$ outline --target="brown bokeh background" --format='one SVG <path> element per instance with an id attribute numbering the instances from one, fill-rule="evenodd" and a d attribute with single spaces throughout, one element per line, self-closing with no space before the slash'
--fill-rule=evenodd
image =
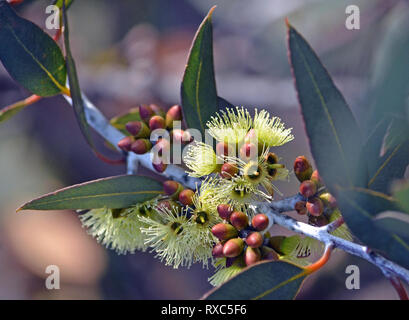
<path id="1" fill-rule="evenodd" d="M 276 150 L 289 168 L 297 155 L 310 155 L 286 56 L 284 17 L 288 16 L 292 24 L 302 32 L 323 60 L 357 117 L 361 119 L 368 110 L 367 95 L 373 68 L 373 60 L 385 31 L 398 11 L 409 9 L 406 1 L 368 0 L 254 0 L 184 0 L 176 1 L 154 0 L 135 1 L 127 0 L 89 0 L 75 2 L 69 11 L 71 41 L 82 88 L 92 101 L 110 118 L 138 104 L 156 102 L 166 107 L 179 102 L 180 83 L 190 45 L 196 29 L 211 6 L 218 4 L 213 16 L 215 65 L 219 95 L 234 104 L 268 109 L 293 128 L 296 140 Z M 212 287 L 206 282 L 213 270 L 202 270 L 200 266 L 176 270 L 166 267 L 148 253 L 120 256 L 101 247 L 83 230 L 74 212 L 14 212 L 22 203 L 40 195 L 74 183 L 124 173 L 126 168 L 103 163 L 94 156 L 81 135 L 72 111 L 61 96 L 41 100 L 0 126 L 0 299 L 196 299 Z M 336 252 L 328 265 L 320 272 L 307 280 L 298 297 L 302 299 L 396 299 L 396 294 L 378 270 L 364 261 Z M 13 81 L 0 64 L 0 108 L 30 95 Z M 44 28 L 48 1 L 36 0 L 17 6 L 19 13 Z M 345 267 L 350 264 L 359 265 L 361 273 L 361 290 L 352 291 L 345 289 Z M 350 31 L 345 28 L 345 9 L 348 4 L 359 5 L 361 12 L 361 30 Z M 44 283 L 46 265 L 59 265 L 61 272 L 61 290 L 46 290 Z M 297 184 L 293 176 L 289 183 L 279 183 L 280 190 L 287 196 L 296 192 Z"/>

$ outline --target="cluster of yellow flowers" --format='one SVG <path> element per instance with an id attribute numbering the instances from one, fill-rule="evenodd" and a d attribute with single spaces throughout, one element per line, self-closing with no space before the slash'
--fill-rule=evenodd
<path id="1" fill-rule="evenodd" d="M 212 284 L 218 285 L 241 270 L 245 265 L 238 263 L 227 266 L 226 258 L 214 260 L 213 249 L 218 240 L 212 233 L 212 227 L 224 221 L 218 211 L 219 204 L 226 204 L 234 211 L 241 211 L 251 218 L 254 214 L 250 205 L 256 201 L 270 201 L 278 190 L 272 183 L 276 180 L 287 180 L 289 172 L 270 148 L 280 146 L 292 140 L 291 129 L 286 128 L 279 118 L 273 117 L 265 110 L 255 112 L 254 118 L 246 109 L 238 107 L 217 113 L 207 124 L 208 132 L 216 141 L 216 147 L 200 142 L 194 142 L 189 145 L 184 161 L 189 170 L 187 174 L 204 179 L 197 190 L 183 193 L 175 181 L 172 191 L 165 191 L 165 195 L 127 209 L 93 209 L 80 216 L 83 224 L 100 243 L 122 254 L 150 248 L 165 265 L 190 267 L 192 263 L 202 263 L 205 268 L 211 262 L 216 268 L 216 274 L 210 279 Z"/>
<path id="2" fill-rule="evenodd" d="M 272 182 L 276 180 L 285 180 L 288 176 L 288 170 L 281 164 L 275 153 L 269 152 L 270 148 L 280 146 L 294 139 L 290 129 L 286 129 L 280 119 L 276 117 L 271 117 L 267 111 L 263 110 L 259 112 L 255 110 L 254 119 L 246 109 L 237 107 L 236 109 L 228 109 L 213 117 L 207 124 L 209 134 L 217 141 L 216 150 L 210 145 L 202 143 L 191 144 L 184 159 L 185 164 L 190 169 L 189 174 L 194 177 L 202 177 L 219 173 L 218 189 L 232 206 L 245 211 L 247 205 L 258 199 L 270 201 L 276 189 Z"/>

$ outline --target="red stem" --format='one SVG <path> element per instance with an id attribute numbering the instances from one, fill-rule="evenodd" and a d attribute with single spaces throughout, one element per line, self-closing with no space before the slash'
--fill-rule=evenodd
<path id="1" fill-rule="evenodd" d="M 321 258 L 317 261 L 305 267 L 304 269 L 307 274 L 310 274 L 322 268 L 328 261 L 332 252 L 334 246 L 330 245 L 326 247 L 324 252 Z"/>
<path id="2" fill-rule="evenodd" d="M 392 285 L 395 289 L 399 296 L 400 300 L 409 300 L 407 293 L 404 287 L 399 279 L 395 277 L 394 277 L 389 278 L 389 279 Z"/>
<path id="3" fill-rule="evenodd" d="M 25 0 L 8 0 L 9 4 L 12 5 L 16 5 L 21 3 Z"/>

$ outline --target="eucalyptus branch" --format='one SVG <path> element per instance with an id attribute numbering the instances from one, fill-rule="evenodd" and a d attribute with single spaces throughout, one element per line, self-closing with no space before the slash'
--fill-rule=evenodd
<path id="1" fill-rule="evenodd" d="M 406 269 L 394 263 L 373 251 L 367 247 L 338 237 L 332 235 L 328 232 L 335 230 L 336 225 L 340 225 L 341 221 L 334 221 L 334 225 L 331 224 L 323 227 L 315 227 L 305 223 L 301 222 L 282 214 L 281 212 L 292 211 L 296 202 L 301 200 L 301 195 L 297 194 L 297 195 L 271 203 L 258 203 L 255 208 L 260 212 L 262 212 L 268 216 L 271 224 L 278 224 L 290 230 L 318 240 L 326 244 L 333 244 L 335 248 L 337 248 L 346 252 L 364 259 L 378 267 L 385 275 L 396 276 L 409 283 L 409 270 Z"/>
<path id="2" fill-rule="evenodd" d="M 201 180 L 196 178 L 191 177 L 180 167 L 175 165 L 169 164 L 163 173 L 159 173 L 153 168 L 152 163 L 151 154 L 147 153 L 140 155 L 133 153 L 129 153 L 127 156 L 127 174 L 135 174 L 140 166 L 144 167 L 149 170 L 157 174 L 164 176 L 170 180 L 174 180 L 192 189 L 196 189 L 196 185 L 200 185 Z M 85 113 L 88 124 L 101 136 L 115 147 L 119 151 L 120 151 L 116 144 L 126 136 L 120 132 L 120 131 L 113 127 L 99 109 L 83 94 L 83 100 Z M 72 99 L 64 94 L 64 97 L 72 107 Z"/>
<path id="3" fill-rule="evenodd" d="M 304 199 L 302 195 L 297 194 L 291 197 L 269 203 L 255 203 L 254 209 L 265 214 L 269 217 L 270 225 L 277 224 L 293 231 L 318 240 L 322 242 L 327 246 L 333 246 L 337 248 L 366 260 L 376 266 L 389 278 L 394 277 L 398 277 L 409 283 L 409 271 L 402 267 L 388 260 L 382 256 L 372 251 L 367 247 L 329 234 L 343 223 L 342 219 L 337 220 L 330 224 L 322 227 L 315 227 L 282 214 L 284 212 L 293 211 L 295 203 Z M 124 136 L 122 133 L 112 126 L 102 113 L 93 105 L 85 95 L 83 95 L 84 107 L 87 120 L 90 126 L 96 130 L 101 136 L 115 146 Z M 182 168 L 174 165 L 168 165 L 167 169 L 161 174 L 169 179 L 174 180 L 194 190 L 197 186 L 202 180 L 188 176 Z M 139 155 L 130 152 L 127 156 L 127 174 L 135 174 L 140 166 L 157 173 L 153 167 L 150 153 Z M 72 105 L 71 97 L 64 96 L 67 101 Z"/>

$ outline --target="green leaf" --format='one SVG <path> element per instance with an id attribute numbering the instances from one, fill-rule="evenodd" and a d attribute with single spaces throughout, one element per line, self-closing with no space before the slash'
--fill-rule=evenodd
<path id="1" fill-rule="evenodd" d="M 183 79 L 181 86 L 181 97 L 184 114 L 188 128 L 195 128 L 200 130 L 204 135 L 205 124 L 218 109 L 218 98 L 216 88 L 213 60 L 212 25 L 211 20 L 211 16 L 215 7 L 213 7 L 203 21 L 198 30 L 193 41 Z"/>
<path id="2" fill-rule="evenodd" d="M 5 108 L 1 110 L 0 111 L 0 123 L 9 119 L 16 114 L 22 110 L 26 105 L 22 103 L 20 103 L 20 104 Z"/>
<path id="3" fill-rule="evenodd" d="M 404 238 L 406 243 L 409 243 L 409 224 L 406 222 L 399 219 L 398 219 L 387 217 L 383 218 L 377 219 L 374 222 L 376 226 L 378 226 L 388 232 L 397 234 L 399 237 Z"/>
<path id="4" fill-rule="evenodd" d="M 83 134 L 87 142 L 96 153 L 96 151 L 90 133 L 89 126 L 86 117 L 83 98 L 78 79 L 75 62 L 72 56 L 70 48 L 69 37 L 69 30 L 68 21 L 66 13 L 66 9 L 63 4 L 63 12 L 64 34 L 64 42 L 66 54 L 66 59 L 71 96 L 73 107 L 78 123 Z"/>
<path id="5" fill-rule="evenodd" d="M 0 123 L 9 119 L 16 114 L 26 107 L 32 104 L 41 99 L 41 97 L 36 95 L 33 95 L 29 97 L 20 101 L 14 103 L 0 110 Z"/>
<path id="6" fill-rule="evenodd" d="M 391 124 L 386 133 L 384 140 L 383 148 L 387 151 L 392 149 L 398 145 L 405 142 L 405 141 L 409 140 L 409 121 L 405 118 L 396 118 L 392 120 Z"/>
<path id="7" fill-rule="evenodd" d="M 384 118 L 379 121 L 368 135 L 364 144 L 364 150 L 362 158 L 362 161 L 366 161 L 368 170 L 368 176 L 372 177 L 378 169 L 377 165 L 378 160 L 381 156 L 382 146 L 385 134 L 388 128 L 391 124 L 391 120 Z M 372 159 L 369 161 L 366 159 Z"/>
<path id="8" fill-rule="evenodd" d="M 24 102 L 25 101 L 21 101 L 17 103 L 9 106 L 1 110 L 0 111 L 0 123 L 9 119 L 13 116 L 19 112 L 27 106 Z"/>
<path id="9" fill-rule="evenodd" d="M 66 70 L 64 58 L 60 49 L 54 40 L 37 26 L 31 22 L 23 18 L 19 17 L 6 1 L 0 1 L 0 58 L 5 68 L 13 78 L 25 88 L 37 95 L 46 97 L 55 95 L 67 91 L 65 87 L 66 77 Z"/>
<path id="10" fill-rule="evenodd" d="M 394 196 L 397 200 L 399 206 L 404 212 L 409 213 L 409 181 L 400 184 L 394 188 Z"/>
<path id="11" fill-rule="evenodd" d="M 400 235 L 397 230 L 389 230 L 381 226 L 373 218 L 378 213 L 387 210 L 392 210 L 396 209 L 396 202 L 386 195 L 371 190 L 364 192 L 360 192 L 354 188 L 353 190 L 341 189 L 338 194 L 337 200 L 342 211 L 342 214 L 348 226 L 353 233 L 357 237 L 370 248 L 380 252 L 389 259 L 407 268 L 409 267 L 409 239 Z"/>
<path id="12" fill-rule="evenodd" d="M 368 113 L 368 117 L 366 126 L 367 136 L 380 121 L 385 120 L 389 123 L 393 119 L 407 118 L 408 114 L 407 98 L 409 90 L 409 61 L 406 54 L 409 50 L 409 21 L 407 18 L 409 10 L 401 6 L 397 6 L 396 10 L 392 11 L 389 17 L 390 21 L 388 29 L 380 40 L 379 46 L 373 63 L 374 67 L 373 78 L 371 88 L 371 95 L 372 105 Z M 399 130 L 392 130 L 390 140 L 393 141 L 386 146 L 392 148 L 397 145 L 393 142 L 395 138 L 401 136 L 401 131 L 408 127 L 407 121 L 406 126 L 400 127 Z M 378 140 L 382 140 L 385 135 L 386 131 L 379 131 Z"/>
<path id="13" fill-rule="evenodd" d="M 129 132 L 127 131 L 125 126 L 128 122 L 133 121 L 141 121 L 141 118 L 139 113 L 139 109 L 138 107 L 130 109 L 127 113 L 115 117 L 110 120 L 110 124 L 119 130 L 125 135 L 129 135 Z"/>
<path id="14" fill-rule="evenodd" d="M 389 193 L 390 191 L 391 184 L 394 180 L 402 178 L 409 163 L 409 138 L 404 142 L 402 142 L 393 148 L 388 150 L 383 156 L 375 160 L 375 169 L 373 173 L 369 178 L 368 183 L 368 187 L 374 190 L 386 193 Z"/>
<path id="15" fill-rule="evenodd" d="M 263 262 L 249 267 L 220 286 L 212 290 L 203 297 L 203 299 L 210 300 L 251 300 L 269 299 L 284 300 L 293 299 L 297 294 L 303 281 L 307 275 L 302 268 L 287 262 L 277 261 L 275 262 Z"/>
<path id="16" fill-rule="evenodd" d="M 379 213 L 385 211 L 396 211 L 398 208 L 398 203 L 396 199 L 384 193 L 369 189 L 365 188 L 354 187 L 347 189 L 341 189 L 341 193 L 348 196 L 348 197 L 353 198 L 358 202 L 365 207 L 368 212 L 370 212 L 370 218 L 375 217 Z M 344 218 L 350 214 L 347 213 L 343 214 Z"/>
<path id="17" fill-rule="evenodd" d="M 330 76 L 309 44 L 290 24 L 288 30 L 288 38 L 289 56 L 302 113 L 305 124 L 311 150 L 318 169 L 328 188 L 333 192 L 335 191 L 334 185 L 344 186 L 365 185 L 366 177 L 366 171 L 361 168 L 359 157 L 362 147 L 360 130 L 344 98 L 333 82 Z"/>
<path id="18" fill-rule="evenodd" d="M 377 53 L 374 60 L 374 72 L 370 94 L 372 103 L 366 123 L 366 135 L 370 137 L 367 144 L 366 149 L 369 177 L 369 187 L 383 192 L 387 192 L 393 179 L 401 178 L 408 163 L 409 151 L 406 142 L 409 138 L 409 125 L 408 121 L 409 109 L 407 102 L 407 97 L 409 89 L 409 62 L 407 58 L 407 53 L 409 49 L 409 22 L 407 18 L 408 10 L 397 5 L 396 10 L 392 11 L 389 17 L 390 21 L 388 29 L 381 39 Z M 389 161 L 395 162 L 387 168 L 383 166 Z M 384 157 L 379 157 L 381 151 L 385 153 Z M 401 161 L 393 160 L 401 155 Z"/>
<path id="19" fill-rule="evenodd" d="M 90 209 L 107 207 L 108 208 L 126 208 L 141 202 L 149 200 L 161 194 L 162 184 L 152 179 L 142 176 L 128 175 L 100 179 L 68 187 L 43 196 L 26 203 L 17 210 L 52 210 L 75 209 Z"/>

